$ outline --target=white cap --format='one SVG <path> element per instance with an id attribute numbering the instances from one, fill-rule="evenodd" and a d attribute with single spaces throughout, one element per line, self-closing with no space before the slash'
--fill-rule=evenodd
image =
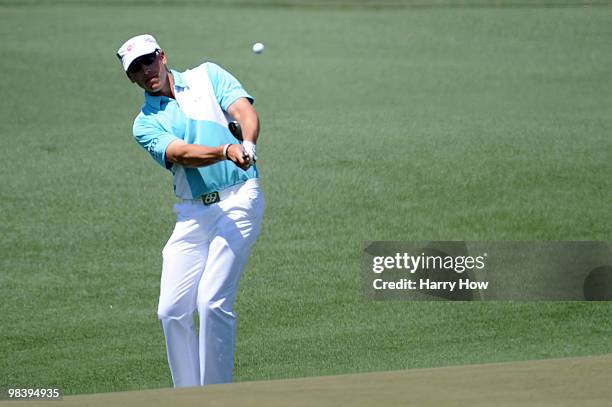
<path id="1" fill-rule="evenodd" d="M 131 38 L 122 45 L 117 52 L 117 56 L 120 60 L 126 72 L 132 62 L 139 57 L 145 55 L 150 54 L 161 48 L 153 36 L 148 34 L 143 34 Z"/>

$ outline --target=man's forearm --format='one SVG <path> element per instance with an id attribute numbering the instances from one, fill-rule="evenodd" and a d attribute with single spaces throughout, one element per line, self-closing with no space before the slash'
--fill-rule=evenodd
<path id="1" fill-rule="evenodd" d="M 171 162 L 187 167 L 201 167 L 210 165 L 226 159 L 224 152 L 224 146 L 211 147 L 193 144 L 187 144 L 181 141 L 175 141 L 169 145 L 166 151 L 166 159 Z"/>
<path id="2" fill-rule="evenodd" d="M 213 147 L 191 144 L 187 144 L 181 140 L 176 140 L 168 145 L 166 152 L 166 160 L 180 165 L 186 167 L 194 168 L 208 166 L 227 159 L 231 161 L 243 170 L 247 170 L 252 164 L 242 145 L 238 144 L 229 144 Z"/>
<path id="3" fill-rule="evenodd" d="M 246 98 L 240 98 L 231 105 L 228 110 L 231 116 L 239 123 L 242 130 L 243 140 L 251 142 L 255 144 L 258 139 L 260 128 L 259 118 L 256 111 L 251 104 Z"/>
<path id="4" fill-rule="evenodd" d="M 253 114 L 254 115 L 245 115 L 247 116 L 242 118 L 241 117 L 242 121 L 238 120 L 242 129 L 243 135 L 243 140 L 252 142 L 252 143 L 256 144 L 259 135 L 260 127 L 259 121 L 257 115 Z"/>

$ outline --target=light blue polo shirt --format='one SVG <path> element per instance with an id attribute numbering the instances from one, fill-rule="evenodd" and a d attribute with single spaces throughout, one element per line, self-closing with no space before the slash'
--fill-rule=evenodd
<path id="1" fill-rule="evenodd" d="M 181 73 L 172 69 L 176 100 L 165 96 L 153 96 L 145 92 L 145 102 L 134 122 L 133 131 L 134 139 L 161 165 L 173 173 L 174 188 L 176 196 L 186 199 L 193 199 L 207 193 L 224 189 L 258 176 L 257 168 L 253 166 L 245 172 L 228 159 L 205 167 L 190 168 L 168 162 L 165 156 L 166 149 L 171 142 L 180 139 L 189 144 L 197 144 L 207 146 L 217 146 L 239 142 L 227 128 L 229 116 L 227 108 L 238 99 L 244 97 L 253 102 L 253 98 L 246 92 L 236 78 L 214 63 L 204 63 L 198 67 Z"/>

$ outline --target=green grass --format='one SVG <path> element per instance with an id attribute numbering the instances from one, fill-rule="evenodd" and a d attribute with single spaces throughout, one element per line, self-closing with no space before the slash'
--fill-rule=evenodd
<path id="1" fill-rule="evenodd" d="M 304 7 L 202 6 L 187 2 L 177 7 L 93 3 L 19 6 L 0 1 L 0 60 L 3 76 L 0 87 L 5 102 L 0 113 L 2 148 L 0 199 L 0 385 L 61 385 L 69 394 L 171 386 L 161 329 L 155 316 L 162 248 L 173 227 L 171 178 L 131 139 L 131 127 L 143 94 L 126 79 L 114 54 L 126 37 L 143 32 L 153 32 L 167 52 L 173 67 L 181 70 L 211 59 L 232 71 L 255 97 L 263 125 L 257 155 L 267 202 L 265 225 L 242 282 L 237 308 L 240 318 L 235 380 L 248 380 L 611 353 L 612 307 L 607 303 L 524 302 L 454 303 L 367 302 L 360 292 L 360 248 L 363 240 L 611 240 L 611 199 L 612 63 L 612 7 L 537 8 L 471 7 L 398 8 Z M 253 41 L 266 42 L 267 50 L 258 57 L 249 51 Z"/>

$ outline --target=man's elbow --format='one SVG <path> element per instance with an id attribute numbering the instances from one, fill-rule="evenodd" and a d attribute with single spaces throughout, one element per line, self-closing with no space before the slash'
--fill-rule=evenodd
<path id="1" fill-rule="evenodd" d="M 189 164 L 192 160 L 190 149 L 188 144 L 178 143 L 171 143 L 166 151 L 166 160 L 172 163 L 187 167 L 190 166 Z"/>

